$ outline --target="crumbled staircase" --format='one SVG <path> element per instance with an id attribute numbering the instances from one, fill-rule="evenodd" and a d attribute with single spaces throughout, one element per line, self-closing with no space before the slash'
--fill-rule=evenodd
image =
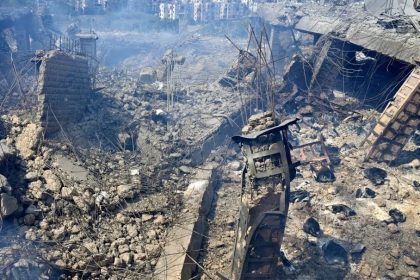
<path id="1" fill-rule="evenodd" d="M 380 117 L 378 122 L 366 139 L 365 144 L 367 143 L 371 147 L 367 155 L 367 159 L 371 159 L 381 161 L 392 161 L 397 157 L 416 129 L 420 122 L 420 67 L 416 67 L 398 91 L 395 96 L 394 100 L 390 102 Z"/>

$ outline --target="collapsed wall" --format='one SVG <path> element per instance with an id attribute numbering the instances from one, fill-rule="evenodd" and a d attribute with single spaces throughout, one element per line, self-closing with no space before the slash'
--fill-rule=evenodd
<path id="1" fill-rule="evenodd" d="M 64 128 L 67 124 L 77 123 L 81 119 L 85 112 L 87 107 L 88 95 L 91 90 L 91 85 L 89 75 L 88 61 L 84 57 L 68 54 L 54 50 L 46 53 L 40 57 L 38 84 L 38 115 L 41 125 L 45 130 L 45 135 L 50 135 L 59 131 Z"/>

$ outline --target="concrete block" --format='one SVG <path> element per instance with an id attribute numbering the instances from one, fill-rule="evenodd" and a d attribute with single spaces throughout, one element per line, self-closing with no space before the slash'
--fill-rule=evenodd
<path id="1" fill-rule="evenodd" d="M 153 279 L 171 280 L 180 279 L 190 279 L 196 268 L 195 262 L 198 256 L 206 226 L 207 220 L 207 216 L 211 208 L 214 192 L 214 176 L 212 166 L 208 166 L 199 170 L 195 176 L 191 181 L 184 194 L 183 200 L 185 208 L 189 212 L 182 213 L 177 221 L 169 231 L 166 244 L 156 266 Z"/>

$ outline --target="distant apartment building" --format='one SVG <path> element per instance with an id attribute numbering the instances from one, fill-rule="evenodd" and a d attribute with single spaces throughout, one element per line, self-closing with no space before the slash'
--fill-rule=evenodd
<path id="1" fill-rule="evenodd" d="M 159 17 L 163 20 L 176 20 L 180 18 L 180 16 L 184 14 L 185 6 L 180 3 L 160 3 L 159 8 Z"/>
<path id="2" fill-rule="evenodd" d="M 159 7 L 161 3 L 161 1 L 157 0 L 127 0 L 127 10 L 133 12 L 144 12 L 149 13 L 156 14 L 160 11 Z"/>
<path id="3" fill-rule="evenodd" d="M 217 4 L 219 4 L 219 19 L 223 20 L 236 19 L 241 17 L 245 15 L 246 8 L 245 7 L 240 1 L 221 1 Z"/>
<path id="4" fill-rule="evenodd" d="M 240 0 L 185 0 L 181 1 L 162 1 L 159 6 L 159 15 L 161 19 L 168 19 L 172 20 L 179 19 L 181 14 L 186 18 L 191 19 L 195 22 L 209 22 L 215 20 L 225 20 L 236 19 L 242 17 L 248 13 L 248 7 Z"/>
<path id="5" fill-rule="evenodd" d="M 75 10 L 84 14 L 94 14 L 103 13 L 106 9 L 108 6 L 108 0 L 76 0 L 75 5 Z"/>
<path id="6" fill-rule="evenodd" d="M 273 3 L 280 2 L 280 0 L 241 0 L 241 3 L 245 6 L 246 6 L 249 11 L 252 12 L 256 12 L 257 8 L 258 8 L 259 4 L 266 3 Z"/>
<path id="7" fill-rule="evenodd" d="M 191 5 L 193 5 L 192 14 L 192 19 L 196 22 L 208 22 L 216 19 L 218 14 L 218 7 L 216 3 L 209 1 L 196 1 Z"/>

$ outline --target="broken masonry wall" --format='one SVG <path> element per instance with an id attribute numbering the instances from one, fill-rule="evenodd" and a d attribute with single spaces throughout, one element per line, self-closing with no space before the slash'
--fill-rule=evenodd
<path id="1" fill-rule="evenodd" d="M 50 135 L 57 132 L 68 124 L 78 122 L 83 116 L 87 107 L 88 95 L 91 90 L 88 62 L 84 57 L 74 55 L 70 55 L 59 51 L 50 51 L 45 54 L 40 65 L 38 81 L 38 115 L 41 125 L 45 130 L 45 135 Z"/>

